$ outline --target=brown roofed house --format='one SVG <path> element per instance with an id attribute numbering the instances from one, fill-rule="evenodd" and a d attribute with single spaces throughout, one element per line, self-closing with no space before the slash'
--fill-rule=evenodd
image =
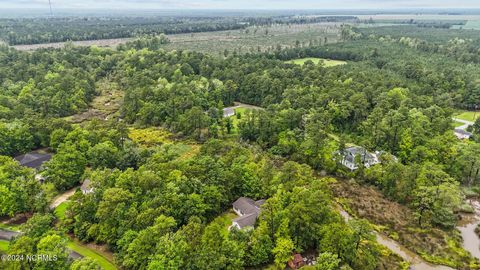
<path id="1" fill-rule="evenodd" d="M 295 253 L 292 259 L 288 261 L 288 266 L 292 269 L 298 269 L 304 266 L 305 264 L 302 255 L 297 253 L 296 255 Z"/>

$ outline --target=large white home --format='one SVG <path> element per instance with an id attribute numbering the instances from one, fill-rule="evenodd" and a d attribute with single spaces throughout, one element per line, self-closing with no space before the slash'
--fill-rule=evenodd
<path id="1" fill-rule="evenodd" d="M 368 168 L 376 164 L 379 164 L 380 162 L 379 156 L 383 153 L 377 152 L 374 153 L 368 152 L 365 148 L 358 146 L 346 148 L 342 153 L 338 152 L 341 157 L 340 163 L 348 168 L 352 171 L 358 169 L 358 165 L 356 161 L 356 157 L 359 156 L 361 161 L 366 168 Z"/>

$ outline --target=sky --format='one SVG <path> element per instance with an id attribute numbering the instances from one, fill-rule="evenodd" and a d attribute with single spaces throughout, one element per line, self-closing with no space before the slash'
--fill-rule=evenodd
<path id="1" fill-rule="evenodd" d="M 71 8 L 94 9 L 403 9 L 436 8 L 442 9 L 451 8 L 460 8 L 464 9 L 473 8 L 480 8 L 480 0 L 51 0 L 52 4 L 54 8 Z M 0 9 L 17 8 L 48 8 L 48 0 L 0 0 Z"/>

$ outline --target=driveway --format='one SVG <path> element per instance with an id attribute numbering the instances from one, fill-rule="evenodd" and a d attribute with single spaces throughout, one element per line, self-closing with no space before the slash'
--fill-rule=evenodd
<path id="1" fill-rule="evenodd" d="M 474 122 L 464 120 L 456 118 L 453 118 L 453 120 L 458 122 L 463 123 L 463 125 L 456 128 L 458 128 L 464 130 L 465 130 L 470 126 L 474 125 Z"/>
<path id="2" fill-rule="evenodd" d="M 71 189 L 60 195 L 55 198 L 49 206 L 52 210 L 59 206 L 62 203 L 66 201 L 72 196 L 73 196 L 75 192 L 78 187 Z"/>
<path id="3" fill-rule="evenodd" d="M 20 232 L 16 232 L 8 230 L 0 229 L 0 239 L 3 240 L 9 241 L 13 239 L 15 237 L 21 234 Z"/>

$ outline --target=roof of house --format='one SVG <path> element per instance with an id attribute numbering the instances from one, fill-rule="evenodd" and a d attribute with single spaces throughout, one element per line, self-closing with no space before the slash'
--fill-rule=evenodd
<path id="1" fill-rule="evenodd" d="M 15 157 L 16 160 L 23 166 L 36 169 L 39 169 L 43 164 L 51 159 L 53 155 L 48 153 L 31 152 L 26 154 Z"/>
<path id="2" fill-rule="evenodd" d="M 292 261 L 296 264 L 303 262 L 303 258 L 302 255 L 297 253 L 297 254 L 294 255 Z"/>
<path id="3" fill-rule="evenodd" d="M 237 223 L 240 228 L 251 227 L 253 227 L 255 224 L 258 217 L 258 213 L 252 213 L 239 217 L 235 218 L 232 222 Z"/>
<path id="4" fill-rule="evenodd" d="M 81 186 L 81 190 L 84 191 L 89 191 L 91 187 L 91 181 L 89 179 L 85 179 Z"/>
<path id="5" fill-rule="evenodd" d="M 264 200 L 255 201 L 252 199 L 244 197 L 240 197 L 240 198 L 236 200 L 233 204 L 233 207 L 239 210 L 244 214 L 258 213 L 260 209 L 260 207 L 264 202 Z"/>
<path id="6" fill-rule="evenodd" d="M 358 154 L 361 157 L 362 161 L 371 160 L 375 159 L 375 157 L 372 153 L 368 152 L 365 148 L 358 146 L 354 146 L 352 147 L 346 148 L 344 151 L 345 158 L 352 163 L 355 162 L 355 158 Z"/>
<path id="7" fill-rule="evenodd" d="M 472 136 L 472 133 L 465 130 L 459 128 L 455 128 L 454 132 L 457 133 L 464 135 L 471 136 Z"/>
<path id="8" fill-rule="evenodd" d="M 228 107 L 230 108 L 224 108 L 223 111 L 223 116 L 226 117 L 231 116 L 235 114 L 235 112 L 234 108 Z"/>
<path id="9" fill-rule="evenodd" d="M 243 197 L 238 198 L 233 204 L 233 208 L 240 210 L 243 214 L 243 216 L 234 219 L 233 222 L 237 223 L 240 228 L 249 227 L 249 226 L 253 227 L 260 213 L 260 208 L 265 202 L 265 200 L 260 200 L 256 201 L 252 200 L 254 199 Z"/>

